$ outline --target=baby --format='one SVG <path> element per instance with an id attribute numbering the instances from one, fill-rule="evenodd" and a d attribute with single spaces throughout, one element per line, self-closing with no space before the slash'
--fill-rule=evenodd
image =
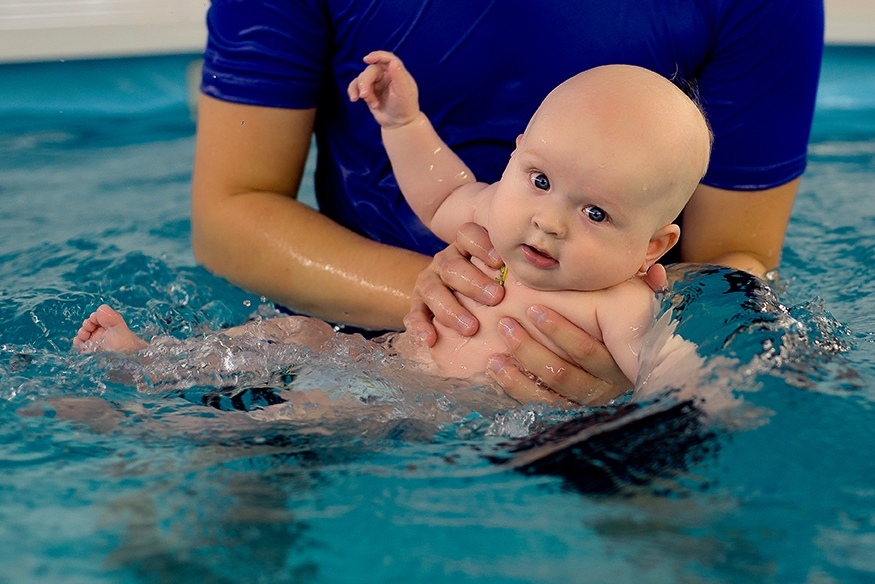
<path id="1" fill-rule="evenodd" d="M 679 239 L 680 229 L 674 222 L 704 174 L 710 157 L 711 133 L 700 110 L 686 95 L 666 79 L 643 68 L 624 65 L 603 66 L 580 73 L 560 85 L 547 96 L 525 129 L 499 182 L 492 184 L 478 183 L 460 158 L 440 139 L 419 107 L 416 83 L 396 55 L 379 50 L 364 57 L 368 67 L 348 86 L 349 99 L 365 101 L 381 127 L 384 143 L 402 193 L 423 223 L 445 241 L 452 241 L 462 223 L 475 222 L 486 228 L 505 266 L 495 277 L 507 288 L 503 301 L 496 307 L 483 306 L 461 296 L 460 300 L 482 323 L 474 337 L 465 337 L 435 322 L 439 340 L 430 348 L 402 333 L 395 344 L 401 355 L 427 364 L 431 372 L 448 377 L 473 378 L 484 376 L 489 356 L 505 351 L 497 322 L 508 315 L 523 323 L 526 308 L 539 303 L 555 310 L 604 343 L 629 381 L 637 381 L 642 337 L 652 323 L 654 294 L 641 277 Z M 103 305 L 86 320 L 72 342 L 77 349 L 135 352 L 146 347 L 113 309 Z M 298 328 L 273 321 L 270 334 L 279 337 Z M 530 331 L 562 357 L 564 352 L 536 331 Z M 246 325 L 227 331 L 232 337 L 255 325 Z M 616 396 L 593 396 L 593 404 Z"/>
<path id="2" fill-rule="evenodd" d="M 445 241 L 453 241 L 460 225 L 472 221 L 485 227 L 505 265 L 500 278 L 507 288 L 499 307 L 483 307 L 462 296 L 460 300 L 482 323 L 475 337 L 466 338 L 436 322 L 438 340 L 430 354 L 444 375 L 465 376 L 482 371 L 487 358 L 505 348 L 498 334 L 498 319 L 509 315 L 524 323 L 525 309 L 536 303 L 549 306 L 597 338 L 602 340 L 626 376 L 634 382 L 637 376 L 640 338 L 651 322 L 653 292 L 639 277 L 679 240 L 679 227 L 673 223 L 705 173 L 710 155 L 711 133 L 700 110 L 685 94 L 663 77 L 639 67 L 616 65 L 594 68 L 565 81 L 546 97 L 521 136 L 500 181 L 490 185 L 476 182 L 468 168 L 440 139 L 418 107 L 416 83 L 395 55 L 380 50 L 364 57 L 369 66 L 347 88 L 351 100 L 363 99 L 382 128 L 382 137 L 402 193 L 424 224 Z M 540 340 L 562 356 L 562 351 L 540 335 Z"/>

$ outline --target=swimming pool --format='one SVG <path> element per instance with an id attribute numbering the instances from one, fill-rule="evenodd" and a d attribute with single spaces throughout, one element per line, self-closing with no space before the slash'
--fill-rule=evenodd
<path id="1" fill-rule="evenodd" d="M 0 582 L 777 582 L 867 582 L 875 579 L 875 383 L 875 277 L 875 48 L 828 49 L 808 167 L 794 211 L 778 283 L 771 290 L 725 272 L 692 274 L 673 298 L 682 334 L 700 343 L 704 355 L 735 359 L 714 372 L 751 405 L 734 429 L 702 427 L 682 411 L 653 410 L 634 424 L 612 426 L 596 412 L 582 411 L 569 422 L 593 440 L 539 465 L 524 465 L 524 435 L 565 427 L 562 415 L 526 406 L 492 414 L 424 392 L 420 410 L 369 420 L 326 436 L 282 421 L 254 420 L 240 409 L 257 410 L 273 394 L 254 385 L 236 394 L 223 389 L 226 379 L 175 390 L 137 390 L 113 374 L 118 363 L 71 354 L 68 341 L 86 313 L 104 300 L 124 308 L 134 328 L 181 337 L 238 322 L 271 306 L 196 267 L 188 245 L 188 196 L 194 133 L 183 80 L 189 57 L 4 66 L 0 75 L 0 556 Z M 328 384 L 357 388 L 372 381 L 333 361 Z"/>

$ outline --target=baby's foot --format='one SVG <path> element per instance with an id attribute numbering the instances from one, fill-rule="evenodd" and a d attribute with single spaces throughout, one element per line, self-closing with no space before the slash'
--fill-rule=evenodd
<path id="1" fill-rule="evenodd" d="M 148 344 L 131 331 L 121 315 L 116 311 L 107 305 L 103 304 L 84 321 L 73 341 L 73 347 L 82 352 L 88 352 L 107 351 L 125 353 L 135 353 L 147 347 Z"/>

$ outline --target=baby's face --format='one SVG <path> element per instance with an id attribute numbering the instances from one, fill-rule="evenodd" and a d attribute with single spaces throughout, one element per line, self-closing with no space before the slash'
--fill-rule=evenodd
<path id="1" fill-rule="evenodd" d="M 649 71 L 633 66 L 615 65 L 590 69 L 561 84 L 545 99 L 518 143 L 491 202 L 487 226 L 493 243 L 513 274 L 533 288 L 547 290 L 598 290 L 617 284 L 646 269 L 676 240 L 676 229 L 662 230 L 677 217 L 706 170 L 710 149 L 710 134 L 704 119 L 694 104 L 667 80 Z M 672 235 L 651 240 L 657 232 Z"/>
<path id="2" fill-rule="evenodd" d="M 646 163 L 646 153 L 635 151 L 635 146 L 593 134 L 585 139 L 582 149 L 580 131 L 568 132 L 560 121 L 541 117 L 520 140 L 499 184 L 490 208 L 488 227 L 492 241 L 511 272 L 530 287 L 543 290 L 599 290 L 618 284 L 650 266 L 646 262 L 650 239 L 659 227 L 651 209 L 653 198 L 648 190 L 663 188 L 663 184 L 651 176 L 653 169 Z"/>

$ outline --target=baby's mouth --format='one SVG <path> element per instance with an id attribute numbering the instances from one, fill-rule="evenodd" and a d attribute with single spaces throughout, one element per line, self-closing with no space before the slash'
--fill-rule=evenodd
<path id="1" fill-rule="evenodd" d="M 543 269 L 552 268 L 559 264 L 558 260 L 555 259 L 546 252 L 528 244 L 524 244 L 521 246 L 524 258 L 533 266 Z"/>

